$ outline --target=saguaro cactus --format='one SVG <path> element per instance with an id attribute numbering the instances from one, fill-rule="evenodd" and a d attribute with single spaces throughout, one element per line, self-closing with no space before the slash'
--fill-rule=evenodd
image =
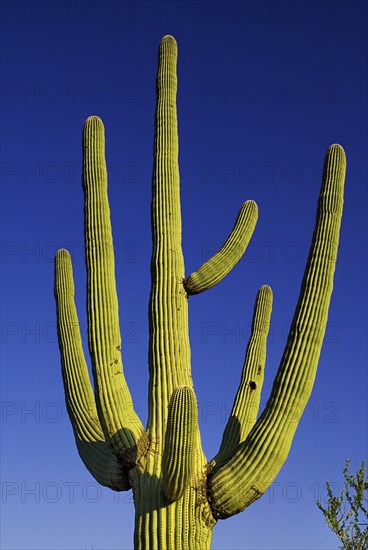
<path id="1" fill-rule="evenodd" d="M 88 117 L 83 130 L 83 177 L 85 197 L 85 238 L 88 279 L 87 294 L 90 351 L 94 381 L 93 393 L 83 352 L 74 299 L 74 286 L 70 254 L 64 249 L 56 254 L 55 283 L 62 368 L 67 405 L 79 453 L 86 466 L 98 482 L 116 491 L 133 490 L 136 513 L 134 542 L 137 549 L 209 549 L 215 522 L 242 511 L 266 491 L 285 461 L 299 420 L 311 393 L 325 330 L 333 282 L 343 204 L 343 190 L 345 171 L 345 156 L 341 145 L 332 145 L 327 151 L 314 233 L 300 294 L 284 353 L 265 409 L 257 420 L 266 356 L 266 343 L 272 305 L 272 290 L 267 286 L 261 287 L 256 299 L 251 336 L 246 353 L 240 384 L 218 454 L 209 462 L 202 451 L 197 414 L 197 405 L 191 374 L 188 328 L 188 297 L 211 288 L 228 274 L 244 253 L 257 220 L 257 205 L 252 201 L 244 202 L 229 238 L 216 255 L 189 276 L 185 277 L 181 237 L 176 100 L 177 82 L 176 76 L 177 46 L 173 37 L 165 35 L 160 44 L 157 83 L 157 102 L 154 156 L 152 214 L 153 249 L 151 266 L 152 282 L 149 310 L 149 403 L 148 422 L 145 429 L 135 411 L 123 371 L 114 267 L 114 258 L 107 190 L 107 175 L 104 152 L 104 126 L 97 116 Z"/>

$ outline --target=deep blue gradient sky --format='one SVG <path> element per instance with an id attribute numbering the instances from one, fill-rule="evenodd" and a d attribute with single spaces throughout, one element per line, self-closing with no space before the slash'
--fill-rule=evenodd
<path id="1" fill-rule="evenodd" d="M 147 309 L 150 287 L 150 205 L 157 50 L 162 35 L 173 34 L 179 45 L 178 90 L 179 139 L 184 250 L 187 274 L 195 269 L 224 242 L 243 200 L 253 198 L 259 205 L 259 220 L 246 256 L 220 285 L 189 301 L 192 362 L 203 444 L 209 460 L 216 454 L 240 376 L 256 293 L 262 284 L 269 284 L 275 294 L 262 403 L 266 402 L 279 361 L 298 295 L 313 228 L 324 154 L 331 142 L 344 145 L 348 164 L 340 247 L 328 325 L 314 390 L 299 426 L 288 459 L 270 490 L 245 512 L 217 525 L 214 530 L 213 549 L 330 550 L 339 546 L 315 503 L 327 479 L 341 486 L 345 458 L 352 458 L 351 469 L 356 471 L 367 454 L 367 246 L 366 3 L 358 1 L 228 1 L 198 2 L 88 1 L 20 1 L 2 2 L 2 162 L 1 166 L 2 376 L 2 549 L 130 549 L 132 544 L 134 510 L 131 493 L 115 494 L 98 486 L 79 460 L 65 407 L 56 334 L 53 289 L 53 259 L 56 248 L 67 247 L 73 255 L 77 305 L 87 354 L 81 163 L 81 129 L 86 116 L 99 115 L 105 122 L 110 203 L 116 252 L 116 266 L 125 371 L 137 409 L 145 422 L 147 410 Z"/>

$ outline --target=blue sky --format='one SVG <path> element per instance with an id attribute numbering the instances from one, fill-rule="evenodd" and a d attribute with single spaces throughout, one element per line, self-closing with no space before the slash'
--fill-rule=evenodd
<path id="1" fill-rule="evenodd" d="M 341 487 L 345 458 L 351 458 L 351 470 L 356 471 L 367 454 L 367 270 L 367 222 L 366 3 L 358 1 L 143 2 L 139 1 L 20 1 L 2 2 L 2 161 L 1 165 L 2 283 L 2 425 L 1 468 L 3 549 L 131 549 L 134 511 L 131 493 L 115 494 L 98 486 L 79 460 L 65 407 L 56 334 L 53 289 L 53 256 L 58 247 L 67 247 L 73 256 L 78 312 L 86 346 L 85 283 L 81 174 L 81 129 L 86 116 L 99 115 L 105 123 L 109 182 L 125 371 L 139 415 L 146 421 L 149 270 L 151 248 L 150 205 L 157 48 L 162 35 L 174 34 L 179 46 L 178 79 L 179 152 L 183 226 L 183 247 L 188 275 L 222 244 L 233 224 L 240 205 L 248 198 L 258 202 L 259 220 L 246 255 L 221 284 L 202 295 L 191 297 L 189 306 L 193 377 L 198 400 L 202 441 L 209 460 L 216 454 L 240 376 L 256 293 L 262 284 L 269 284 L 275 292 L 262 404 L 267 400 L 296 303 L 313 229 L 324 154 L 330 143 L 342 143 L 347 155 L 345 205 L 338 261 L 327 330 L 314 389 L 299 426 L 288 459 L 268 493 L 244 512 L 219 524 L 214 528 L 213 549 L 296 550 L 330 550 L 338 547 L 338 541 L 325 524 L 314 500 L 325 495 L 324 484 L 327 479 Z"/>

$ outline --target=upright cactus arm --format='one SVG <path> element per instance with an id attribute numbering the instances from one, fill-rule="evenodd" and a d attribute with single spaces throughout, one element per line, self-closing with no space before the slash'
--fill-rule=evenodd
<path id="1" fill-rule="evenodd" d="M 244 442 L 240 443 L 232 458 L 223 466 L 217 469 L 215 465 L 208 479 L 208 492 L 214 516 L 218 518 L 226 518 L 241 511 L 262 495 L 271 484 L 287 457 L 296 428 L 311 393 L 326 327 L 330 299 L 332 291 L 343 205 L 343 194 L 346 163 L 344 151 L 340 145 L 334 144 L 327 150 L 314 234 L 297 306 L 282 359 L 273 386 L 270 397 L 262 414 Z"/>
<path id="2" fill-rule="evenodd" d="M 211 258 L 207 261 L 197 270 L 184 279 L 183 284 L 188 295 L 198 294 L 214 286 L 224 279 L 242 257 L 246 250 L 258 219 L 258 209 L 257 205 L 252 199 L 244 203 L 241 208 L 232 231 L 219 251 Z"/>
<path id="3" fill-rule="evenodd" d="M 83 182 L 85 197 L 85 236 L 87 279 L 88 336 L 94 378 L 97 410 L 106 440 L 120 458 L 128 464 L 134 463 L 144 451 L 146 446 L 146 436 L 141 422 L 134 410 L 131 396 L 123 372 L 118 305 L 115 280 L 115 266 L 109 205 L 107 191 L 107 173 L 105 159 L 105 146 L 104 127 L 102 121 L 97 116 L 91 116 L 86 120 L 83 131 Z"/>
<path id="4" fill-rule="evenodd" d="M 114 490 L 128 490 L 130 486 L 126 472 L 111 448 L 106 443 L 98 416 L 83 350 L 77 314 L 74 299 L 74 285 L 71 259 L 69 253 L 62 249 L 57 252 L 55 268 L 55 292 L 57 304 L 58 332 L 67 409 L 72 424 L 78 450 L 81 457 L 87 468 L 99 483 Z"/>
<path id="5" fill-rule="evenodd" d="M 197 402 L 195 394 L 192 388 L 187 386 L 179 386 L 174 391 L 171 398 L 169 406 L 168 420 L 163 459 L 163 489 L 166 496 L 170 501 L 178 500 L 183 494 L 188 485 L 191 475 L 193 474 L 196 462 L 195 456 L 196 448 L 196 440 L 198 429 L 198 425 Z"/>
<path id="6" fill-rule="evenodd" d="M 252 332 L 248 344 L 239 387 L 234 402 L 230 416 L 224 431 L 223 437 L 219 452 L 212 461 L 212 465 L 218 468 L 230 460 L 239 444 L 244 441 L 256 422 L 260 403 L 261 393 L 264 377 L 264 371 L 266 359 L 266 343 L 269 330 L 273 296 L 270 286 L 265 285 L 259 290 L 255 303 L 252 326 Z"/>

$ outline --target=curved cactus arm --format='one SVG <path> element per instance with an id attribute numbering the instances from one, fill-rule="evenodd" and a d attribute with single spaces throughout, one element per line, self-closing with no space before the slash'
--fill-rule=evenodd
<path id="1" fill-rule="evenodd" d="M 115 491 L 127 491 L 132 488 L 130 483 L 127 469 L 123 468 L 117 457 L 109 446 L 103 441 L 91 442 L 80 439 L 78 435 L 74 432 L 78 451 L 81 458 L 88 470 L 98 483 Z"/>
<path id="2" fill-rule="evenodd" d="M 131 488 L 126 473 L 113 451 L 106 443 L 97 413 L 93 392 L 90 382 L 87 365 L 84 356 L 78 319 L 74 299 L 74 285 L 71 259 L 67 250 L 62 249 L 57 252 L 55 260 L 55 293 L 57 305 L 58 332 L 64 385 L 67 408 L 72 425 L 79 453 L 86 467 L 98 482 L 115 490 L 126 490 Z"/>
<path id="3" fill-rule="evenodd" d="M 244 441 L 256 422 L 260 403 L 261 393 L 264 377 L 264 371 L 266 360 L 266 346 L 270 323 L 273 295 L 270 286 L 264 285 L 258 292 L 255 304 L 252 325 L 252 332 L 248 344 L 239 387 L 237 392 L 229 419 L 225 428 L 219 452 L 212 461 L 212 465 L 217 469 L 226 463 L 232 457 L 240 442 Z"/>
<path id="4" fill-rule="evenodd" d="M 220 469 L 211 471 L 208 480 L 208 492 L 213 512 L 216 518 L 226 518 L 241 511 L 262 495 L 271 484 L 287 457 L 296 428 L 312 390 L 326 326 L 338 248 L 338 244 L 343 205 L 343 193 L 346 163 L 344 151 L 340 145 L 334 144 L 328 150 L 325 158 L 323 179 L 314 234 L 297 306 L 282 359 L 273 386 L 270 397 L 262 414 L 244 442 L 240 443 L 232 459 Z"/>
<path id="5" fill-rule="evenodd" d="M 95 384 L 97 410 L 106 440 L 120 457 L 128 462 L 133 462 L 144 452 L 146 445 L 145 433 L 141 422 L 134 410 L 132 399 L 123 372 L 118 305 L 115 280 L 115 265 L 107 188 L 107 174 L 105 160 L 105 146 L 104 127 L 102 121 L 97 116 L 91 116 L 86 120 L 83 131 L 83 179 L 85 198 L 85 235 L 87 278 L 88 336 Z"/>
<path id="6" fill-rule="evenodd" d="M 192 473 L 195 466 L 195 456 L 198 425 L 197 401 L 193 389 L 187 386 L 181 386 L 174 390 L 170 401 L 162 467 L 162 474 L 163 490 L 166 497 L 172 502 L 179 499 L 183 494 L 188 485 Z"/>
<path id="7" fill-rule="evenodd" d="M 258 209 L 257 205 L 253 200 L 249 200 L 242 205 L 233 228 L 227 239 L 219 251 L 196 271 L 183 280 L 183 285 L 188 295 L 198 294 L 214 286 L 224 279 L 242 257 L 246 250 L 258 219 Z"/>

